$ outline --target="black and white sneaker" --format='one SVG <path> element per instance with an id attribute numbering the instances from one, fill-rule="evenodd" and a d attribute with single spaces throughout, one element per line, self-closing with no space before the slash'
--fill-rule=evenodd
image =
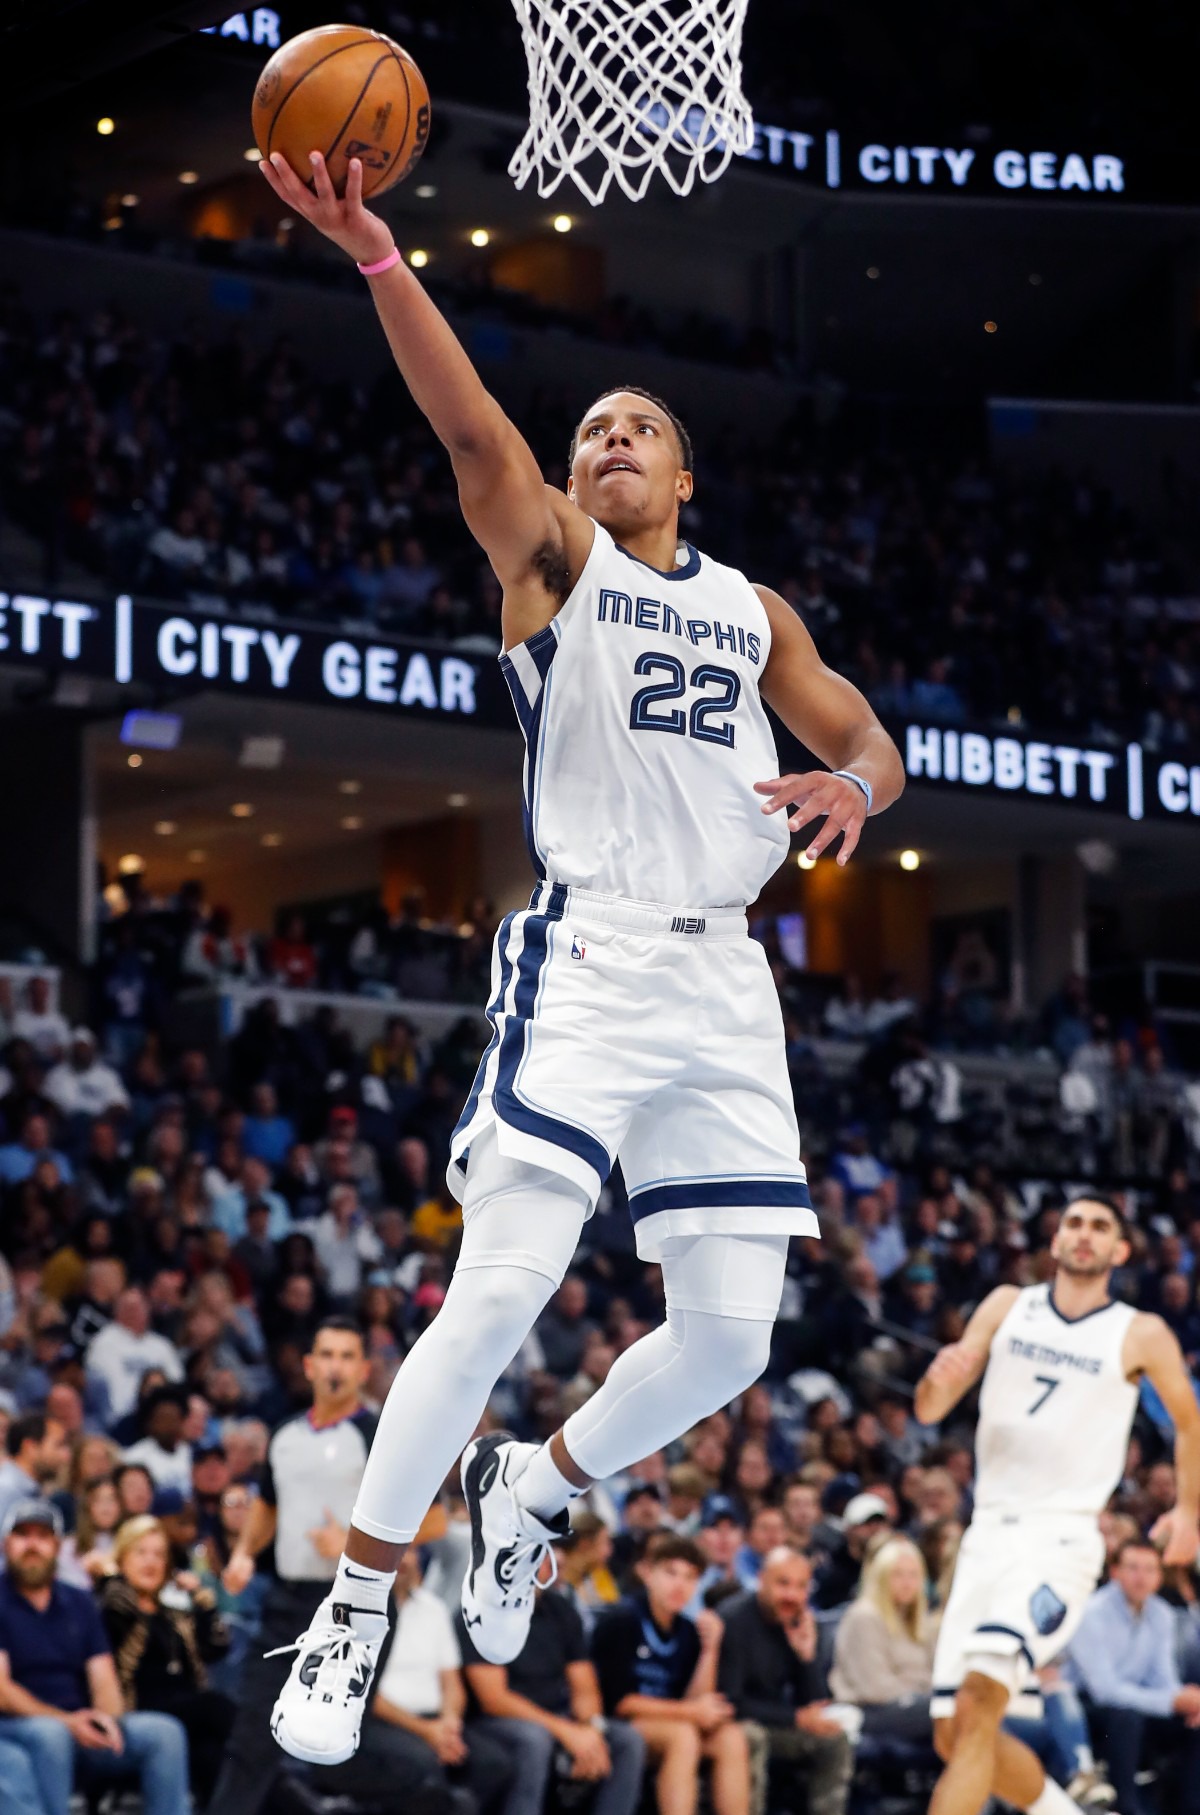
<path id="1" fill-rule="evenodd" d="M 528 1635 L 538 1573 L 548 1556 L 551 1563 L 550 1582 L 558 1573 L 550 1541 L 567 1535 L 570 1521 L 565 1510 L 548 1524 L 519 1507 L 512 1488 L 539 1446 L 520 1443 L 503 1431 L 477 1439 L 464 1450 L 461 1467 L 462 1487 L 471 1522 L 471 1563 L 463 1583 L 461 1605 L 468 1634 L 476 1650 L 490 1663 L 507 1666 L 521 1653 Z"/>
<path id="2" fill-rule="evenodd" d="M 386 1621 L 378 1641 L 361 1638 L 350 1625 L 350 1605 L 323 1602 L 307 1631 L 292 1644 L 264 1654 L 271 1657 L 295 1650 L 298 1656 L 275 1703 L 271 1719 L 271 1733 L 284 1752 L 311 1765 L 335 1765 L 348 1760 L 357 1750 L 364 1711 L 386 1631 Z"/>

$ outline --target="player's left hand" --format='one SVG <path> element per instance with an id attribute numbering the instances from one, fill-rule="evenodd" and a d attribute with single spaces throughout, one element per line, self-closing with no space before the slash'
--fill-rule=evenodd
<path id="1" fill-rule="evenodd" d="M 1176 1506 L 1159 1518 L 1150 1532 L 1151 1541 L 1160 1547 L 1164 1566 L 1187 1566 L 1194 1562 L 1200 1549 L 1200 1527 L 1195 1516 Z"/>
<path id="2" fill-rule="evenodd" d="M 867 801 L 859 786 L 825 771 L 813 771 L 805 774 L 780 777 L 754 784 L 755 791 L 768 797 L 762 804 L 762 813 L 771 814 L 789 807 L 787 822 L 790 830 L 797 831 L 819 817 L 825 817 L 825 824 L 809 844 L 806 855 L 814 861 L 841 832 L 845 835 L 836 862 L 845 866 L 856 847 L 867 815 Z"/>

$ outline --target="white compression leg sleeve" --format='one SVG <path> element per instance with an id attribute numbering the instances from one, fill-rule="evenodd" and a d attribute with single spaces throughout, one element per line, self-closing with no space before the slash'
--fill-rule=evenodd
<path id="1" fill-rule="evenodd" d="M 474 1432 L 495 1382 L 512 1359 L 569 1266 L 588 1207 L 586 1194 L 567 1180 L 523 1162 L 504 1160 L 490 1131 L 472 1147 L 464 1205 L 464 1234 L 460 1256 L 442 1308 L 403 1362 L 384 1406 L 353 1514 L 354 1527 L 383 1541 L 408 1542 L 414 1535 L 452 1465 Z"/>
<path id="2" fill-rule="evenodd" d="M 569 1456 L 582 1471 L 600 1480 L 657 1450 L 744 1391 L 763 1371 L 769 1358 L 771 1334 L 783 1287 L 788 1237 L 715 1235 L 672 1238 L 664 1243 L 662 1264 L 667 1305 L 667 1323 L 629 1347 L 616 1361 L 602 1386 L 565 1424 L 562 1436 Z"/>

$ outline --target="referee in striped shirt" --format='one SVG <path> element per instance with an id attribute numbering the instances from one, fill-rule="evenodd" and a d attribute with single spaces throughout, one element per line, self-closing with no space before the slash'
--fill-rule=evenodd
<path id="1" fill-rule="evenodd" d="M 265 1549 L 274 1544 L 275 1576 L 264 1604 L 261 1640 L 248 1657 L 239 1690 L 239 1709 L 211 1806 L 223 1815 L 259 1815 L 286 1762 L 270 1733 L 271 1709 L 291 1667 L 291 1655 L 267 1658 L 262 1653 L 291 1645 L 306 1629 L 334 1578 L 377 1421 L 360 1399 L 370 1369 L 360 1328 L 352 1319 L 332 1315 L 319 1325 L 303 1367 L 312 1389 L 312 1408 L 278 1426 L 270 1441 L 261 1487 L 221 1580 L 232 1595 L 245 1590 Z M 297 1784 L 294 1807 L 302 1809 L 308 1800 Z M 440 1534 L 424 1529 L 417 1541 Z"/>

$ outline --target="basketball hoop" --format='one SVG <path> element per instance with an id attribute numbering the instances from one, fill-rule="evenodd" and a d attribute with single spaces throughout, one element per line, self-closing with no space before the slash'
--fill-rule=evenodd
<path id="1" fill-rule="evenodd" d="M 689 194 L 696 179 L 711 183 L 722 174 L 735 154 L 749 152 L 753 143 L 753 117 L 741 88 L 741 41 L 748 0 L 512 0 L 521 25 L 528 66 L 530 125 L 508 168 L 519 189 L 534 175 L 539 196 L 550 196 L 568 176 L 594 206 L 602 202 L 613 179 L 631 200 L 642 200 L 652 176 L 658 171 L 680 197 Z"/>

